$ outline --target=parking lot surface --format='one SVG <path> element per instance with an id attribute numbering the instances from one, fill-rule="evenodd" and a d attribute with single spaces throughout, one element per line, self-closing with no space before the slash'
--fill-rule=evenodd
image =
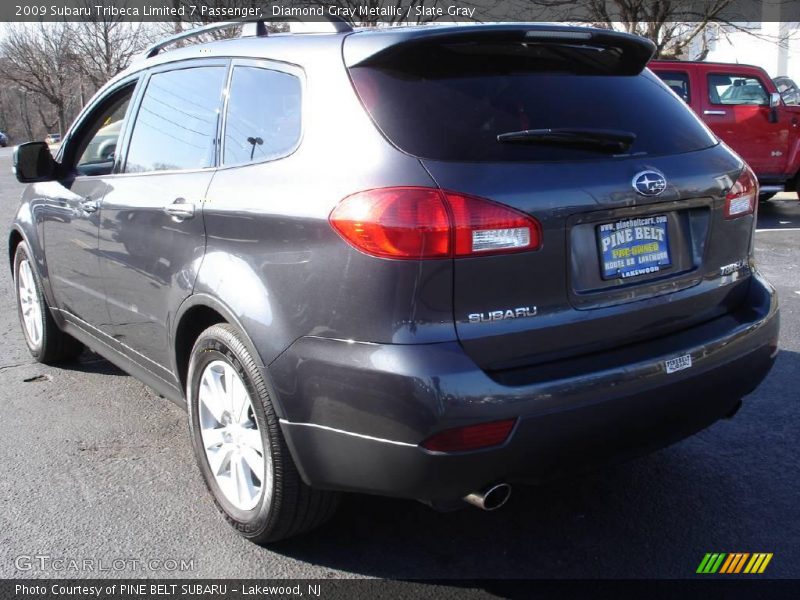
<path id="1" fill-rule="evenodd" d="M 0 577 L 249 577 L 516 578 L 691 578 L 706 552 L 774 552 L 767 574 L 773 577 L 800 578 L 800 520 L 797 512 L 800 499 L 800 383 L 800 202 L 786 194 L 761 207 L 755 247 L 761 270 L 779 290 L 783 332 L 776 366 L 761 387 L 747 398 L 738 415 L 659 453 L 589 475 L 538 487 L 515 487 L 507 507 L 491 514 L 470 509 L 442 515 L 414 502 L 350 495 L 331 523 L 308 535 L 265 549 L 244 541 L 221 519 L 205 489 L 191 453 L 185 412 L 95 355 L 85 352 L 78 364 L 57 369 L 32 362 L 19 329 L 10 272 L 6 265 L 0 275 L 0 486 Z M 96 569 L 115 560 L 185 561 L 187 572 L 156 565 L 151 570 L 78 571 L 38 567 L 33 555 L 93 561 Z M 0 220 L 4 238 L 22 192 L 10 171 L 10 149 L 0 149 Z"/>

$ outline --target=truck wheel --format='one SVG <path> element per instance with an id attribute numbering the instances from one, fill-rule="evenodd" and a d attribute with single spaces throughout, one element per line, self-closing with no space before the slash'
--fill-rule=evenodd
<path id="1" fill-rule="evenodd" d="M 187 399 L 191 437 L 195 456 L 206 484 L 217 506 L 227 521 L 245 537 L 258 544 L 273 542 L 311 530 L 331 517 L 338 505 L 339 497 L 337 493 L 312 489 L 303 483 L 288 450 L 261 372 L 247 348 L 243 335 L 230 324 L 218 324 L 207 329 L 198 338 L 191 352 L 188 376 Z"/>
<path id="2" fill-rule="evenodd" d="M 53 318 L 43 293 L 41 283 L 30 256 L 30 252 L 25 242 L 21 242 L 16 248 L 13 271 L 19 319 L 27 346 L 32 356 L 39 362 L 53 365 L 75 359 L 83 350 L 82 344 L 66 333 L 59 329 Z"/>

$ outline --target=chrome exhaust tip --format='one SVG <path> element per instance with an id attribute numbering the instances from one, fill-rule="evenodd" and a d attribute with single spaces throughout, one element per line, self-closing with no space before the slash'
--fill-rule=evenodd
<path id="1" fill-rule="evenodd" d="M 511 490 L 511 486 L 505 483 L 501 483 L 490 487 L 481 492 L 474 492 L 469 494 L 463 498 L 464 501 L 486 511 L 491 511 L 499 509 L 506 503 L 510 496 Z"/>

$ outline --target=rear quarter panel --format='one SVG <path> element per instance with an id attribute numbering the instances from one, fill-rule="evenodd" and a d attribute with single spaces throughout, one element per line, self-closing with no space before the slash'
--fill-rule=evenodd
<path id="1" fill-rule="evenodd" d="M 385 343 L 437 342 L 456 339 L 452 317 L 452 261 L 393 261 L 366 256 L 345 243 L 329 225 L 328 216 L 339 200 L 353 192 L 391 185 L 430 186 L 434 182 L 417 160 L 396 150 L 382 137 L 362 109 L 349 80 L 339 52 L 320 52 L 304 70 L 303 137 L 297 150 L 286 158 L 245 166 L 220 169 L 214 176 L 203 210 L 207 234 L 207 250 L 194 291 L 214 296 L 226 305 L 247 331 L 266 365 L 302 335 Z"/>

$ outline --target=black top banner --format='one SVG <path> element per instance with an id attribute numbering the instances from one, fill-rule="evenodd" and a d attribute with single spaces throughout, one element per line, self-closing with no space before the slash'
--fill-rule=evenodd
<path id="1" fill-rule="evenodd" d="M 334 17 L 357 23 L 384 24 L 456 23 L 509 21 L 547 22 L 551 21 L 585 23 L 616 21 L 623 22 L 663 21 L 665 3 L 661 0 L 643 0 L 636 2 L 621 0 L 403 0 L 30 0 L 4 0 L 0 5 L 0 21 L 13 22 L 46 21 L 74 21 L 189 22 L 205 23 L 241 19 L 322 21 Z M 690 23 L 727 22 L 743 25 L 756 22 L 800 22 L 800 0 L 673 0 L 668 4 L 670 21 Z"/>

